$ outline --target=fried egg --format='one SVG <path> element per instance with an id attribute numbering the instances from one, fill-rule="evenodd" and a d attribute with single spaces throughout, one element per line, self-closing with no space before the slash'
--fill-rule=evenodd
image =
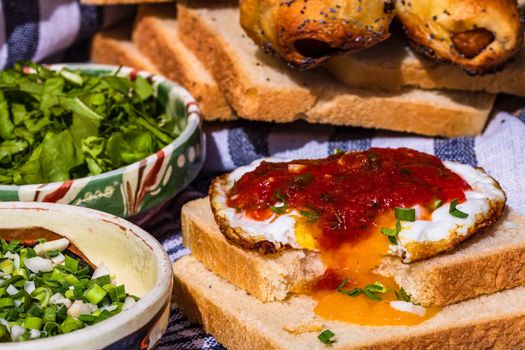
<path id="1" fill-rule="evenodd" d="M 466 200 L 455 207 L 467 214 L 467 218 L 458 218 L 449 213 L 451 203 L 446 203 L 429 214 L 416 205 L 416 221 L 402 221 L 396 244 L 390 244 L 388 254 L 398 256 L 406 263 L 428 258 L 451 249 L 471 235 L 493 225 L 502 213 L 506 199 L 505 194 L 497 182 L 482 169 L 454 162 L 445 161 L 444 165 L 465 180 L 472 189 L 465 191 Z M 317 248 L 311 234 L 305 232 L 304 225 L 300 225 L 301 215 L 292 209 L 280 214 L 275 214 L 264 220 L 255 220 L 227 205 L 227 195 L 236 182 L 245 174 L 254 170 L 263 160 L 269 162 L 282 162 L 282 159 L 268 158 L 255 161 L 215 180 L 210 188 L 210 199 L 215 218 L 222 232 L 229 238 L 245 248 L 265 253 L 274 253 L 284 249 L 303 249 L 316 251 Z"/>

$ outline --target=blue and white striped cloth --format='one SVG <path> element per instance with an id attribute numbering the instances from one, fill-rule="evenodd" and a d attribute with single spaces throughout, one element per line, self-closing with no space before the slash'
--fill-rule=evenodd
<path id="1" fill-rule="evenodd" d="M 89 58 L 88 51 L 89 40 L 97 30 L 117 22 L 127 17 L 133 12 L 134 8 L 119 6 L 98 7 L 85 5 L 73 0 L 0 0 L 0 68 L 13 66 L 17 61 L 24 60 L 43 61 L 50 63 L 65 61 L 85 61 Z"/>
<path id="2" fill-rule="evenodd" d="M 311 125 L 301 122 L 286 125 L 246 122 L 206 124 L 207 144 L 207 157 L 203 173 L 191 186 L 163 209 L 153 222 L 144 225 L 161 240 L 173 261 L 190 252 L 182 244 L 180 233 L 179 218 L 181 205 L 187 201 L 206 195 L 208 185 L 213 176 L 223 172 L 229 171 L 263 157 L 300 158 L 314 158 L 325 157 L 338 148 L 342 150 L 362 150 L 372 147 L 408 147 L 436 155 L 442 159 L 456 161 L 482 167 L 498 180 L 508 195 L 508 203 L 510 207 L 525 215 L 525 112 L 518 116 L 505 113 L 500 113 L 494 116 L 481 136 L 449 139 L 422 137 L 397 133 L 364 129 Z M 190 324 L 177 308 L 175 300 L 169 328 L 166 334 L 158 343 L 157 350 L 178 349 L 224 349 L 211 336 L 204 333 L 200 327 Z"/>

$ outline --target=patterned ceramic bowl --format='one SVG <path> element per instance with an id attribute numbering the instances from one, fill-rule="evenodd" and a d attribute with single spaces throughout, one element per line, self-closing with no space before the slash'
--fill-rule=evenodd
<path id="1" fill-rule="evenodd" d="M 153 237 L 138 227 L 122 219 L 109 214 L 89 209 L 65 205 L 43 203 L 5 202 L 0 204 L 0 238 L 8 230 L 22 228 L 29 226 L 42 227 L 66 237 L 82 251 L 96 266 L 103 262 L 111 273 L 116 275 L 117 284 L 125 284 L 127 291 L 141 298 L 136 304 L 109 319 L 88 327 L 63 335 L 17 343 L 0 343 L 0 349 L 20 350 L 103 349 L 147 349 L 152 347 L 167 327 L 169 314 L 172 285 L 172 272 L 170 260 L 163 248 Z"/>
<path id="2" fill-rule="evenodd" d="M 164 78 L 128 68 L 121 67 L 118 76 L 129 76 L 132 80 L 137 74 L 149 78 L 153 82 L 156 98 L 170 115 L 180 121 L 182 132 L 174 141 L 154 154 L 140 161 L 119 169 L 93 176 L 55 183 L 15 186 L 16 185 L 0 185 L 0 201 L 16 201 L 53 202 L 86 207 L 104 211 L 122 217 L 128 217 L 138 214 L 167 200 L 184 188 L 196 177 L 202 166 L 204 159 L 204 137 L 200 127 L 200 112 L 193 97 L 179 85 Z M 114 74 L 118 67 L 92 64 L 72 64 L 67 67 L 77 68 L 87 74 L 99 76 Z M 50 69 L 59 69 L 64 65 L 51 65 Z"/>

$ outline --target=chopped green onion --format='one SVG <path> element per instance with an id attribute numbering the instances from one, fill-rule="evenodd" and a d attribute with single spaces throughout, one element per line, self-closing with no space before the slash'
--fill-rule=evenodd
<path id="1" fill-rule="evenodd" d="M 61 331 L 64 333 L 68 333 L 75 330 L 80 329 L 84 327 L 84 323 L 81 321 L 77 319 L 68 316 L 65 320 L 60 326 Z"/>
<path id="2" fill-rule="evenodd" d="M 397 230 L 388 228 L 381 228 L 381 233 L 389 237 L 393 237 L 397 236 L 398 233 Z"/>
<path id="3" fill-rule="evenodd" d="M 343 289 L 346 285 L 348 282 L 348 278 L 345 278 L 339 286 L 338 285 L 337 291 L 342 294 L 349 296 L 357 296 L 361 294 L 362 290 L 359 288 L 355 288 L 351 290 L 345 290 Z"/>
<path id="4" fill-rule="evenodd" d="M 4 308 L 13 307 L 15 305 L 14 302 L 13 298 L 7 297 L 5 298 L 0 298 L 0 308 Z"/>
<path id="5" fill-rule="evenodd" d="M 0 270 L 5 274 L 11 274 L 14 270 L 14 264 L 12 260 L 8 259 L 1 261 L 0 264 Z"/>
<path id="6" fill-rule="evenodd" d="M 442 206 L 443 205 L 443 201 L 440 199 L 435 199 L 432 204 L 432 206 L 434 210 Z"/>
<path id="7" fill-rule="evenodd" d="M 59 334 L 60 329 L 59 325 L 55 322 L 47 322 L 44 324 L 43 331 L 47 333 L 48 336 L 51 336 Z"/>
<path id="8" fill-rule="evenodd" d="M 97 284 L 101 286 L 111 283 L 111 277 L 108 275 L 104 275 L 90 281 L 90 284 Z"/>
<path id="9" fill-rule="evenodd" d="M 396 219 L 403 221 L 411 221 L 411 222 L 415 221 L 416 212 L 415 209 L 411 208 L 404 208 L 396 207 L 395 210 L 395 215 Z"/>
<path id="10" fill-rule="evenodd" d="M 65 255 L 65 260 L 64 264 L 66 268 L 67 269 L 72 273 L 76 273 L 78 270 L 79 265 L 79 261 L 78 260 L 73 258 L 68 255 Z"/>
<path id="11" fill-rule="evenodd" d="M 331 330 L 327 329 L 326 329 L 318 335 L 318 339 L 323 343 L 329 345 L 330 345 L 336 341 L 332 338 L 336 335 Z"/>
<path id="12" fill-rule="evenodd" d="M 94 304 L 98 304 L 105 297 L 107 293 L 101 286 L 97 284 L 93 284 L 85 291 L 83 295 L 85 299 L 87 299 L 90 303 Z"/>
<path id="13" fill-rule="evenodd" d="M 87 324 L 92 324 L 96 322 L 98 318 L 99 317 L 89 314 L 82 314 L 79 316 L 79 320 Z"/>
<path id="14" fill-rule="evenodd" d="M 34 317 L 30 316 L 25 318 L 23 323 L 23 327 L 29 329 L 33 329 L 40 330 L 43 324 L 43 320 L 42 319 L 38 317 Z"/>
<path id="15" fill-rule="evenodd" d="M 125 291 L 125 287 L 124 285 L 120 285 L 116 287 L 116 288 L 117 299 L 123 302 L 127 295 Z"/>
<path id="16" fill-rule="evenodd" d="M 411 301 L 411 299 L 403 288 L 400 288 L 400 290 L 395 292 L 397 298 L 402 301 L 409 302 Z"/>
<path id="17" fill-rule="evenodd" d="M 32 304 L 34 305 L 31 305 L 27 312 L 33 316 L 38 317 L 39 317 L 42 315 L 43 311 L 35 304 Z"/>
<path id="18" fill-rule="evenodd" d="M 51 257 L 55 257 L 58 256 L 61 252 L 58 250 L 51 250 L 53 251 L 49 251 L 47 254 L 47 256 L 53 258 Z"/>
<path id="19" fill-rule="evenodd" d="M 54 306 L 49 306 L 45 308 L 43 317 L 44 321 L 49 322 L 55 322 L 56 320 L 56 307 Z"/>
<path id="20" fill-rule="evenodd" d="M 383 234 L 388 237 L 389 242 L 395 245 L 397 245 L 397 237 L 402 228 L 401 225 L 399 218 L 396 222 L 396 226 L 395 229 L 385 228 L 381 228 L 380 232 Z"/>
<path id="21" fill-rule="evenodd" d="M 67 289 L 69 290 L 65 291 L 64 296 L 67 298 L 72 300 L 75 299 L 75 295 L 74 290 Z"/>
<path id="22" fill-rule="evenodd" d="M 287 208 L 286 199 L 280 192 L 281 191 L 277 190 L 274 192 L 274 196 L 278 201 L 282 202 L 282 205 L 278 207 L 274 206 L 269 206 L 269 209 L 273 212 L 277 214 L 281 214 L 285 212 Z"/>
<path id="23" fill-rule="evenodd" d="M 284 205 L 278 207 L 274 206 L 269 206 L 269 209 L 276 214 L 281 214 L 285 212 L 287 207 L 286 208 L 286 204 L 282 204 Z"/>
<path id="24" fill-rule="evenodd" d="M 59 334 L 63 334 L 103 321 L 122 311 L 124 302 L 129 297 L 139 299 L 126 293 L 124 285 L 115 286 L 111 282 L 113 277 L 108 274 L 94 279 L 90 279 L 93 273 L 83 261 L 65 253 L 63 263 L 53 263 L 53 269 L 48 272 L 43 271 L 35 272 L 30 270 L 23 264 L 24 260 L 35 257 L 36 253 L 32 247 L 25 247 L 16 241 L 7 242 L 0 239 L 0 270 L 10 278 L 4 279 L 0 278 L 0 318 L 8 322 L 10 327 L 0 323 L 0 342 L 11 341 L 10 328 L 15 325 L 23 327 L 28 331 L 18 337 L 18 341 L 30 340 L 32 334 L 29 330 L 41 330 L 39 338 L 44 338 Z M 67 313 L 72 301 L 74 300 L 92 303 L 98 307 L 97 311 L 81 315 L 77 318 L 69 317 Z M 43 254 L 44 258 L 62 253 L 57 250 Z M 20 268 L 15 269 L 15 261 L 20 261 Z M 2 258 L 8 253 L 9 259 Z M 31 289 L 31 293 L 26 292 Z M 105 307 L 110 307 L 108 311 Z"/>
<path id="25" fill-rule="evenodd" d="M 467 218 L 469 215 L 466 213 L 456 208 L 456 207 L 458 203 L 458 198 L 455 198 L 451 203 L 449 208 L 449 212 L 452 216 L 463 219 Z"/>
<path id="26" fill-rule="evenodd" d="M 351 290 L 345 290 L 343 289 L 346 285 L 348 281 L 348 278 L 345 278 L 342 283 L 338 286 L 337 291 L 342 294 L 353 297 L 358 296 L 361 294 L 365 294 L 370 299 L 378 301 L 382 300 L 381 297 L 377 296 L 376 293 L 380 293 L 383 294 L 389 291 L 381 282 L 377 281 L 375 283 L 367 285 L 363 288 L 355 288 Z"/>
<path id="27" fill-rule="evenodd" d="M 314 222 L 319 219 L 320 215 L 319 212 L 312 208 L 309 208 L 309 210 L 300 210 L 300 214 L 305 217 L 307 218 L 307 222 L 311 223 Z"/>

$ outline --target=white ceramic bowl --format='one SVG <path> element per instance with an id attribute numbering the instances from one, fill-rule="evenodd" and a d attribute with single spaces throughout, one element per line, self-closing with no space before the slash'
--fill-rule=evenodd
<path id="1" fill-rule="evenodd" d="M 116 275 L 117 284 L 125 284 L 127 291 L 140 297 L 139 301 L 128 309 L 100 323 L 63 335 L 17 343 L 0 343 L 0 349 L 20 350 L 99 349 L 138 349 L 151 348 L 167 328 L 170 306 L 172 283 L 172 270 L 170 260 L 162 246 L 149 234 L 140 228 L 118 217 L 90 209 L 65 205 L 33 202 L 2 202 L 0 206 L 0 236 L 4 228 L 42 227 L 57 233 L 67 238 L 74 244 L 96 265 L 104 262 L 111 274 Z"/>

